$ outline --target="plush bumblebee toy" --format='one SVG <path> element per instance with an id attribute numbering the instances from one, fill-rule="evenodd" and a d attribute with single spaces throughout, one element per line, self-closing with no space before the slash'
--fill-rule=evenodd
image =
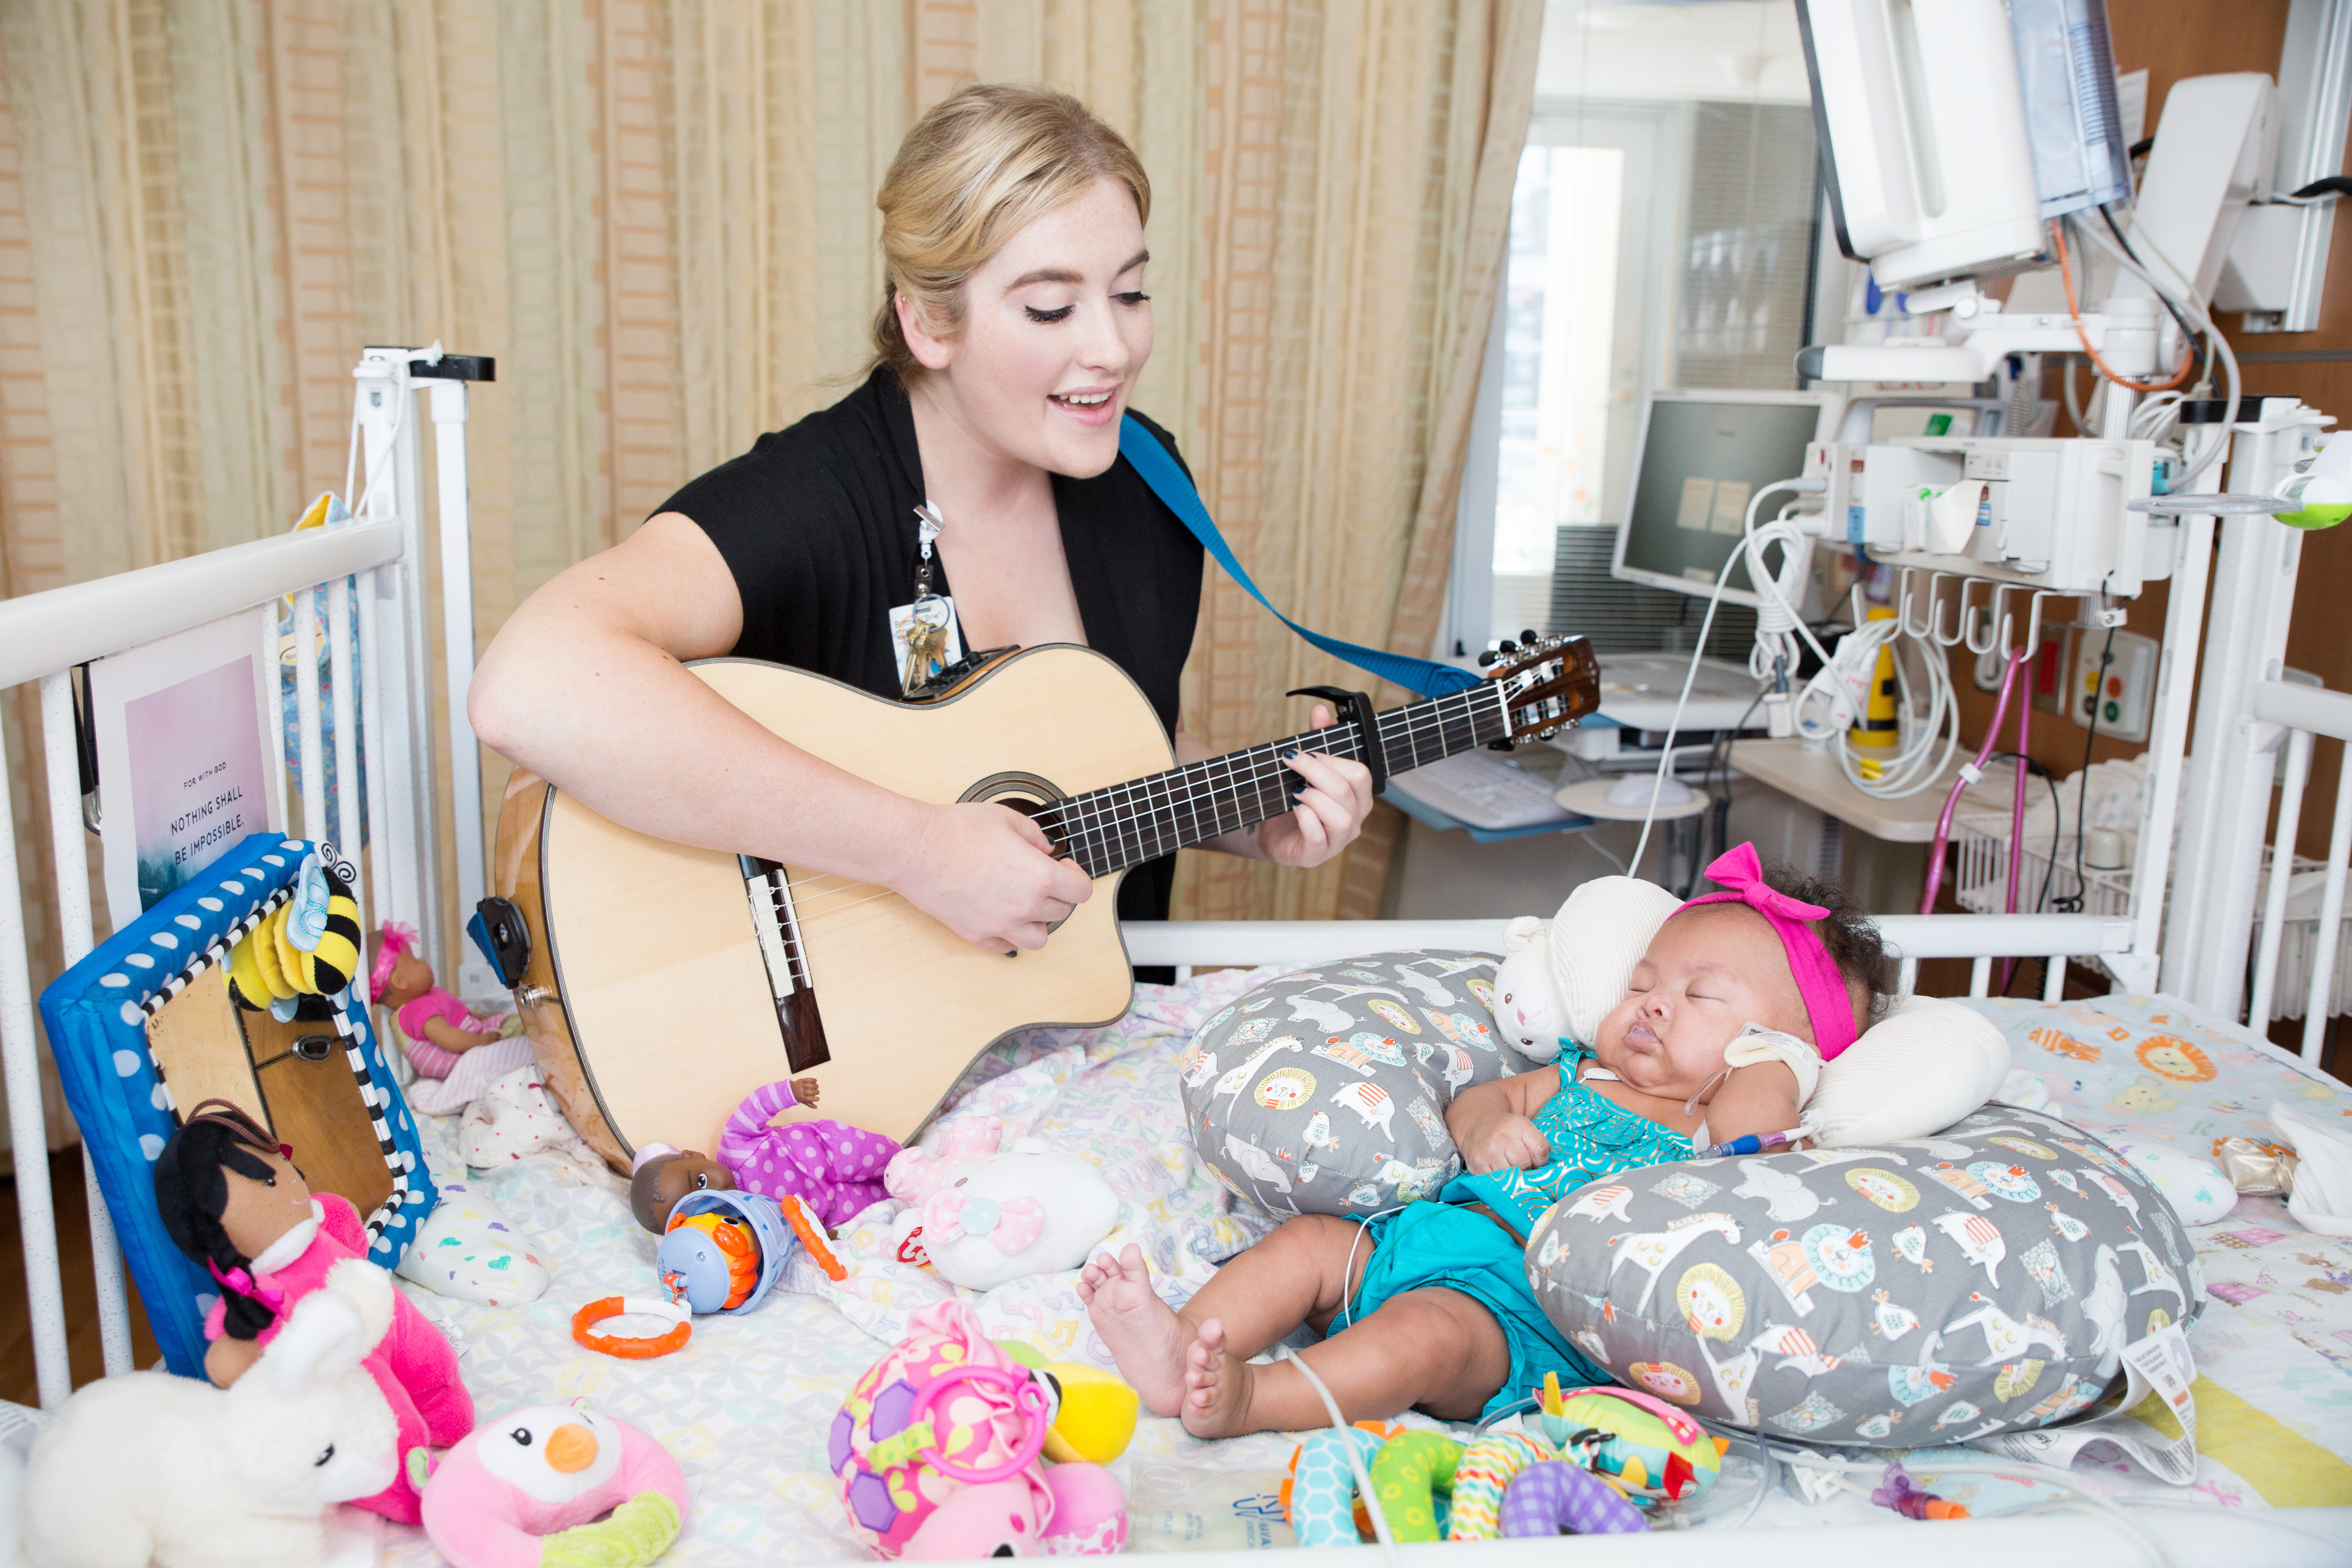
<path id="1" fill-rule="evenodd" d="M 348 987 L 360 963 L 363 935 L 352 889 L 354 879 L 350 864 L 315 852 L 307 857 L 291 889 L 291 897 L 233 947 L 229 956 L 229 985 L 238 1005 L 288 1020 L 295 1016 L 304 995 L 332 996 Z"/>

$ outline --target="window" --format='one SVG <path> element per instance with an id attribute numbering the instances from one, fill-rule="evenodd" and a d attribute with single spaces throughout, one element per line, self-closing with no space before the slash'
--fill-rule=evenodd
<path id="1" fill-rule="evenodd" d="M 1534 117 L 1515 185 L 1506 275 L 1488 347 L 1463 489 L 1444 652 L 1468 651 L 1524 627 L 1587 633 L 1602 651 L 1687 647 L 1704 612 L 1703 601 L 1610 580 L 1607 562 L 1631 478 L 1631 458 L 1644 394 L 1666 386 L 1764 388 L 1796 385 L 1793 358 L 1809 339 L 1809 309 L 1822 240 L 1812 118 L 1791 0 L 1723 0 L 1690 5 L 1553 5 L 1548 10 Z M 1710 646 L 1738 647 L 1753 616 L 1726 606 Z"/>

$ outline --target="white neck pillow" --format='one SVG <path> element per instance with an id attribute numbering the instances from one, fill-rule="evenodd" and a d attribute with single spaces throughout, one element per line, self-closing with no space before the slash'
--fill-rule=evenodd
<path id="1" fill-rule="evenodd" d="M 2011 1067 L 2007 1040 L 1990 1021 L 1958 1002 L 1913 996 L 1900 999 L 1849 1047 L 1826 1065 L 1805 1111 L 1819 1126 L 1822 1146 L 1854 1146 L 1923 1137 L 1940 1131 L 1979 1108 L 1997 1093 Z M 1525 916 L 1511 922 L 1495 984 L 1497 1030 L 1513 1051 L 1539 1065 L 1556 1059 L 1565 1040 L 1591 1044 L 1603 1018 L 1628 993 L 1631 973 L 1657 931 L 1681 902 L 1656 884 L 1623 876 L 1590 880 L 1573 891 L 1549 922 Z"/>

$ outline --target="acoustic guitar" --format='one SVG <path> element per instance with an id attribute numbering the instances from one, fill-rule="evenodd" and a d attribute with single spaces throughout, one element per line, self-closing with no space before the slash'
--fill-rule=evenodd
<path id="1" fill-rule="evenodd" d="M 1507 653 L 1477 686 L 1375 715 L 1360 696 L 1335 691 L 1346 716 L 1331 727 L 1179 768 L 1150 704 L 1124 670 L 1087 647 L 1057 644 L 1003 654 L 928 701 L 893 702 L 821 676 L 759 661 L 718 658 L 688 667 L 724 699 L 802 750 L 897 792 L 930 802 L 998 801 L 1026 812 L 1097 886 L 1039 950 L 1011 957 L 977 949 L 887 889 L 839 875 L 667 842 L 618 826 L 538 778 L 518 773 L 501 805 L 497 889 L 521 911 L 530 942 L 516 998 L 547 1084 L 582 1135 L 618 1170 L 648 1141 L 712 1151 L 727 1115 L 755 1088 L 813 1074 L 823 1090 L 820 1114 L 905 1140 L 919 1129 L 982 1049 L 1024 1027 L 1101 1026 L 1124 1015 L 1132 982 L 1115 913 L 1117 884 L 1129 868 L 1280 815 L 1293 805 L 1285 752 L 1300 749 L 1365 761 L 1377 780 L 1474 747 L 1554 735 L 1598 706 L 1597 663 L 1583 637 L 1535 639 Z"/>

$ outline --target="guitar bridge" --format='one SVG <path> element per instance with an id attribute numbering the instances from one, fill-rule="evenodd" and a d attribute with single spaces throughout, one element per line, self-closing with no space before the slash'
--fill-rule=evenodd
<path id="1" fill-rule="evenodd" d="M 758 858 L 740 856 L 754 932 L 763 958 L 790 1070 L 796 1075 L 831 1060 L 805 954 L 800 937 L 789 878 L 782 864 Z"/>

